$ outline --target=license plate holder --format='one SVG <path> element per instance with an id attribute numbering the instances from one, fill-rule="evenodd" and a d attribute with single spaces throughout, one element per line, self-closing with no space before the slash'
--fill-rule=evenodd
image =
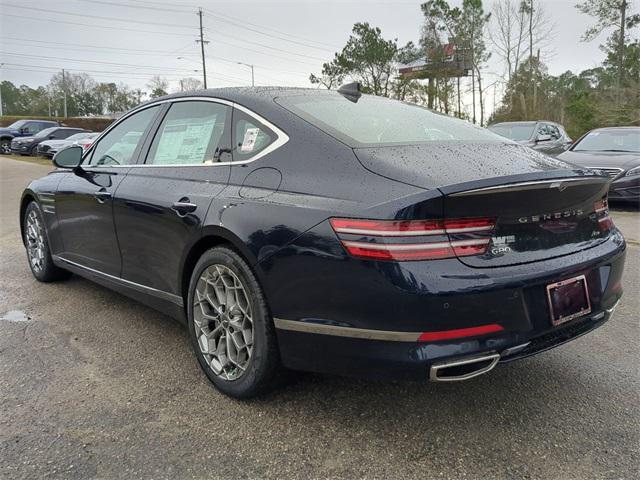
<path id="1" fill-rule="evenodd" d="M 556 326 L 585 315 L 591 313 L 591 305 L 588 290 L 587 281 L 585 275 L 581 275 L 575 277 L 551 284 L 547 285 L 546 289 L 551 319 L 551 323 Z"/>

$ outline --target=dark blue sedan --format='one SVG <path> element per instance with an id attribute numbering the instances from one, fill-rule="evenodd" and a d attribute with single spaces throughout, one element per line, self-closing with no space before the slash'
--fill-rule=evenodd
<path id="1" fill-rule="evenodd" d="M 29 185 L 22 198 L 20 221 L 30 267 L 36 279 L 46 282 L 65 278 L 72 272 L 131 296 L 186 323 L 198 362 L 209 379 L 222 393 L 241 398 L 255 396 L 276 385 L 285 369 L 398 379 L 452 381 L 472 378 L 506 362 L 546 350 L 593 330 L 608 320 L 622 294 L 621 280 L 626 242 L 610 220 L 607 201 L 610 177 L 556 160 L 463 121 L 401 102 L 361 94 L 354 84 L 335 91 L 271 88 L 210 90 L 155 99 L 130 111 L 107 129 L 84 154 L 79 146 L 63 150 L 53 159 L 58 169 Z"/>

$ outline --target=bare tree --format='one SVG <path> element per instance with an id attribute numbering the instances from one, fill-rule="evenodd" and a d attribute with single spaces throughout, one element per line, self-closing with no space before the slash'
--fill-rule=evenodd
<path id="1" fill-rule="evenodd" d="M 201 80 L 191 77 L 187 77 L 179 80 L 180 91 L 184 91 L 188 92 L 191 91 L 199 90 L 203 88 L 203 84 Z"/>
<path id="2" fill-rule="evenodd" d="M 493 24 L 489 30 L 489 39 L 494 48 L 495 53 L 504 61 L 506 68 L 506 77 L 505 79 L 508 83 L 517 70 L 520 62 L 525 57 L 524 48 L 526 43 L 525 10 L 521 8 L 520 4 L 512 0 L 499 0 L 494 3 L 492 12 L 493 16 Z"/>

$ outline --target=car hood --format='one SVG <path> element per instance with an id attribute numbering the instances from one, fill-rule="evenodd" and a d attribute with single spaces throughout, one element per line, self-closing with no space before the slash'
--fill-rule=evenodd
<path id="1" fill-rule="evenodd" d="M 13 136 L 17 135 L 18 132 L 17 131 L 6 128 L 0 128 L 0 135 L 11 135 Z"/>
<path id="2" fill-rule="evenodd" d="M 23 143 L 32 141 L 36 140 L 34 136 L 29 136 L 27 137 L 19 137 L 14 140 L 18 143 Z"/>
<path id="3" fill-rule="evenodd" d="M 361 148 L 354 149 L 356 156 L 365 168 L 382 176 L 411 185 L 430 189 L 455 184 L 506 176 L 529 174 L 558 170 L 575 169 L 573 165 L 542 154 L 524 146 L 514 143 L 489 143 L 432 142 L 424 144 L 405 146 L 388 146 Z"/>
<path id="4" fill-rule="evenodd" d="M 598 167 L 607 167 L 627 169 L 640 165 L 640 153 L 630 152 L 606 152 L 596 151 L 592 152 L 586 151 L 567 151 L 558 156 L 559 159 L 581 166 L 589 168 Z"/>

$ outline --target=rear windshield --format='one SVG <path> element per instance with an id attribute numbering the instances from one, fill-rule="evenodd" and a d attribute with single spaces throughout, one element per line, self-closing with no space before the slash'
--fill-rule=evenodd
<path id="1" fill-rule="evenodd" d="M 640 129 L 622 129 L 618 130 L 603 130 L 590 132 L 575 145 L 572 151 L 595 151 L 632 152 L 636 153 L 640 152 Z"/>
<path id="2" fill-rule="evenodd" d="M 338 94 L 318 94 L 282 97 L 275 101 L 289 110 L 326 132 L 352 146 L 362 146 L 388 144 L 411 144 L 428 142 L 459 141 L 504 143 L 504 139 L 482 128 L 474 126 L 468 122 L 433 112 L 423 107 L 385 98 L 366 95 L 361 96 L 357 102 L 353 102 Z"/>
<path id="3" fill-rule="evenodd" d="M 488 129 L 497 134 L 515 141 L 525 141 L 530 139 L 534 132 L 535 124 L 498 124 L 487 127 Z"/>

